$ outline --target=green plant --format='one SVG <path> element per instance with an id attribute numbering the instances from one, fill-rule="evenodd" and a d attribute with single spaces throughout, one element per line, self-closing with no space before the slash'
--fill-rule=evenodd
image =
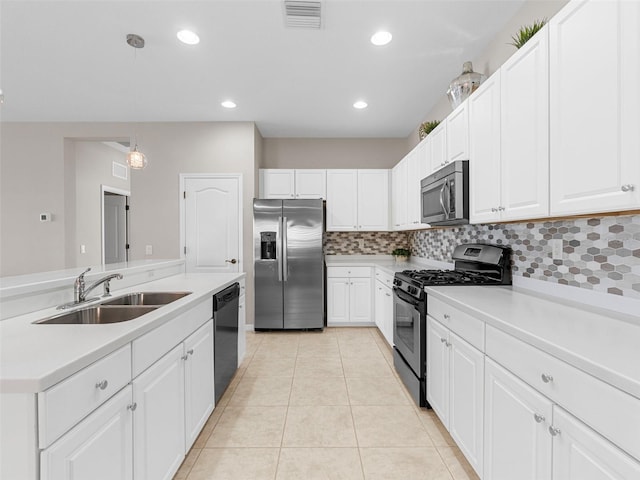
<path id="1" fill-rule="evenodd" d="M 516 35 L 512 36 L 513 42 L 508 43 L 514 46 L 519 49 L 520 48 L 547 23 L 547 19 L 545 18 L 541 20 L 536 20 L 530 25 L 526 26 L 522 26 L 518 31 Z"/>
<path id="2" fill-rule="evenodd" d="M 425 138 L 428 134 L 440 124 L 440 121 L 434 120 L 436 121 L 428 121 L 421 124 L 419 128 L 419 135 L 421 140 Z"/>
<path id="3" fill-rule="evenodd" d="M 405 248 L 395 248 L 391 253 L 391 255 L 396 256 L 400 256 L 409 257 L 410 255 L 410 250 Z"/>

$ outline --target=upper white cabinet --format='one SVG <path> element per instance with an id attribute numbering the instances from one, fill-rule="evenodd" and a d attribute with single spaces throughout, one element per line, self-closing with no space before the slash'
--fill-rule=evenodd
<path id="1" fill-rule="evenodd" d="M 548 74 L 548 28 L 544 27 L 515 54 L 470 97 L 470 221 L 476 223 L 545 217 L 549 215 L 548 189 L 549 167 Z"/>
<path id="2" fill-rule="evenodd" d="M 500 123 L 500 73 L 496 72 L 479 87 L 469 99 L 470 157 L 469 167 L 470 175 L 469 195 L 470 199 L 470 223 L 481 223 L 498 220 L 501 197 Z"/>
<path id="3" fill-rule="evenodd" d="M 640 208 L 640 71 L 640 2 L 620 0 L 604 1 L 572 1 L 550 20 L 550 93 L 551 215 L 560 215 L 589 213 Z"/>
<path id="4" fill-rule="evenodd" d="M 383 231 L 388 230 L 389 218 L 389 171 L 385 169 L 372 169 L 368 170 L 327 170 L 327 202 L 326 207 L 327 231 Z"/>
<path id="5" fill-rule="evenodd" d="M 318 169 L 260 169 L 260 197 L 266 199 L 326 199 L 326 170 Z"/>
<path id="6" fill-rule="evenodd" d="M 411 153 L 392 169 L 392 216 L 393 230 L 402 230 L 406 228 L 408 223 L 408 197 L 407 184 L 408 166 Z"/>
<path id="7" fill-rule="evenodd" d="M 422 141 L 392 169 L 392 230 L 404 230 L 425 228 L 430 226 L 421 222 L 421 180 L 431 173 L 431 144 L 429 138 Z"/>
<path id="8" fill-rule="evenodd" d="M 438 125 L 435 129 L 430 132 L 427 138 L 430 148 L 431 172 L 436 170 L 445 165 L 448 159 L 447 156 L 447 139 L 446 120 Z"/>
<path id="9" fill-rule="evenodd" d="M 449 163 L 458 160 L 469 160 L 469 139 L 468 98 L 452 112 L 446 119 L 446 139 L 447 151 L 445 163 Z"/>

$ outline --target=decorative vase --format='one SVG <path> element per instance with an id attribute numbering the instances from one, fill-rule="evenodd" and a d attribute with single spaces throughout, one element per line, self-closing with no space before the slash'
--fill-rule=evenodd
<path id="1" fill-rule="evenodd" d="M 486 78 L 486 76 L 482 74 L 473 71 L 472 62 L 468 61 L 463 63 L 463 70 L 461 75 L 452 80 L 447 93 L 451 105 L 454 110 L 456 108 L 475 91 Z"/>
<path id="2" fill-rule="evenodd" d="M 405 263 L 407 262 L 409 257 L 405 256 L 401 256 L 397 255 L 395 257 L 395 262 L 398 263 Z"/>

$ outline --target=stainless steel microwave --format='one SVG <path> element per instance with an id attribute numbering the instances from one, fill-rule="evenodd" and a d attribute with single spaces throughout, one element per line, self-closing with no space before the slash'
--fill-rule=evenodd
<path id="1" fill-rule="evenodd" d="M 459 160 L 448 164 L 421 180 L 421 222 L 432 225 L 460 225 L 469 223 L 469 173 L 468 160 Z"/>

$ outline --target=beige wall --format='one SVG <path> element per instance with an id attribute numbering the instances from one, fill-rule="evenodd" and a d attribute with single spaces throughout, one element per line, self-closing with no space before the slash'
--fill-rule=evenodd
<path id="1" fill-rule="evenodd" d="M 472 60 L 475 71 L 489 76 L 499 69 L 502 64 L 516 51 L 515 47 L 509 44 L 512 40 L 511 38 L 518 30 L 522 26 L 531 24 L 533 21 L 545 18 L 550 19 L 570 0 L 528 0 L 507 24 L 503 30 L 494 38 L 482 54 Z M 423 121 L 434 120 L 443 120 L 452 110 L 446 96 L 448 85 L 441 85 L 442 96 L 440 101 L 424 116 Z M 411 149 L 420 141 L 417 133 L 419 125 L 417 125 L 407 139 L 407 150 Z M 460 71 L 451 73 L 451 80 L 459 75 L 463 69 L 460 64 Z"/>
<path id="2" fill-rule="evenodd" d="M 265 138 L 263 157 L 260 168 L 390 168 L 394 165 L 408 152 L 406 139 L 386 138 Z"/>
<path id="3" fill-rule="evenodd" d="M 130 175 L 125 179 L 112 176 L 112 163 L 116 162 L 126 166 L 125 158 L 123 153 L 98 141 L 89 142 L 79 141 L 74 144 L 75 162 L 75 221 L 70 223 L 75 223 L 75 235 L 67 235 L 67 243 L 74 246 L 75 258 L 75 264 L 71 265 L 68 261 L 66 267 L 73 266 L 99 265 L 102 260 L 102 185 L 130 192 Z M 86 249 L 85 254 L 81 253 L 80 245 L 85 245 Z"/>

